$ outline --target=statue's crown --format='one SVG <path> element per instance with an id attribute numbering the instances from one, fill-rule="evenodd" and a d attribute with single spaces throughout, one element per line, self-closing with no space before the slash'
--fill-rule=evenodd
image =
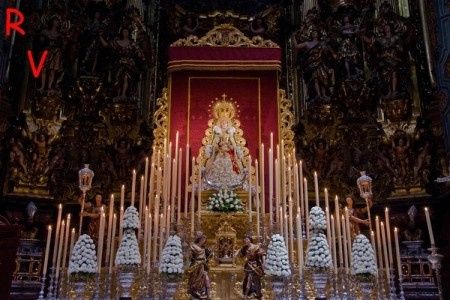
<path id="1" fill-rule="evenodd" d="M 233 100 L 232 98 L 227 98 L 227 95 L 223 94 L 220 100 L 216 97 L 215 101 L 212 106 L 213 117 L 216 119 L 223 118 L 233 119 L 235 117 L 237 109 L 236 105 Z"/>

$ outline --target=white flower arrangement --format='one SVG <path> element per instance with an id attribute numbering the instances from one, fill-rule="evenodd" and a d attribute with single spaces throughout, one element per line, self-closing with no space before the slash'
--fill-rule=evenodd
<path id="1" fill-rule="evenodd" d="M 133 206 L 129 206 L 126 210 L 123 219 L 122 228 L 124 232 L 123 236 L 116 254 L 115 263 L 118 266 L 130 266 L 130 267 L 139 265 L 141 262 L 141 255 L 140 257 L 139 247 L 135 232 L 135 229 L 139 228 L 139 218 L 137 209 Z"/>
<path id="2" fill-rule="evenodd" d="M 70 275 L 80 274 L 81 275 L 86 275 L 93 274 L 97 273 L 97 258 L 95 246 L 94 242 L 89 235 L 83 233 L 78 239 L 73 248 L 71 258 L 70 258 L 68 271 Z"/>
<path id="3" fill-rule="evenodd" d="M 308 244 L 307 255 L 305 265 L 312 268 L 330 268 L 332 265 L 332 261 L 330 253 L 329 247 L 326 236 L 323 232 L 326 228 L 325 214 L 319 206 L 316 206 L 311 209 L 309 218 L 309 222 L 312 231 L 310 235 L 310 239 Z"/>
<path id="4" fill-rule="evenodd" d="M 139 220 L 139 214 L 137 209 L 133 206 L 129 206 L 126 210 L 124 214 L 122 226 L 122 229 L 137 229 L 140 227 Z"/>
<path id="5" fill-rule="evenodd" d="M 356 236 L 355 241 L 353 241 L 351 257 L 351 271 L 353 275 L 373 276 L 377 276 L 377 267 L 375 259 L 375 255 L 374 250 L 370 242 L 365 235 L 361 234 Z"/>
<path id="6" fill-rule="evenodd" d="M 326 219 L 324 211 L 318 206 L 315 206 L 311 208 L 309 220 L 310 227 L 312 230 L 316 230 L 321 231 L 326 230 Z"/>
<path id="7" fill-rule="evenodd" d="M 129 266 L 131 267 L 139 265 L 141 262 L 141 255 L 140 255 L 138 243 L 134 229 L 125 229 L 124 234 L 120 243 L 118 250 L 116 254 L 115 263 L 118 266 Z"/>
<path id="8" fill-rule="evenodd" d="M 221 189 L 216 193 L 209 197 L 209 201 L 207 207 L 208 210 L 213 211 L 228 212 L 239 211 L 243 211 L 243 205 L 241 200 L 239 199 L 234 191 L 225 189 Z"/>
<path id="9" fill-rule="evenodd" d="M 170 235 L 164 247 L 159 267 L 159 272 L 167 274 L 183 274 L 183 256 L 181 239 L 176 235 Z"/>
<path id="10" fill-rule="evenodd" d="M 288 257 L 288 252 L 285 244 L 284 239 L 280 234 L 274 234 L 271 238 L 268 248 L 267 253 L 267 258 L 265 264 L 265 269 L 267 274 L 274 276 L 283 277 L 287 277 L 291 275 L 291 270 Z"/>

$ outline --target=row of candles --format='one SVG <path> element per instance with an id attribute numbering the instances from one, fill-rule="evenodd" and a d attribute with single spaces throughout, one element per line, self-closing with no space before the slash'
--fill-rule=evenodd
<path id="1" fill-rule="evenodd" d="M 172 151 L 172 143 L 164 142 L 162 149 L 154 150 L 150 161 L 146 157 L 143 175 L 140 178 L 139 203 L 139 216 L 143 229 L 139 229 L 138 236 L 143 238 L 144 250 L 143 263 L 149 272 L 152 264 L 157 262 L 172 225 L 181 223 L 182 174 L 183 150 L 179 146 L 179 135 L 177 131 L 175 142 L 175 151 Z M 269 175 L 268 179 L 268 220 L 271 233 L 275 222 L 287 242 L 291 260 L 294 256 L 294 244 L 297 240 L 297 260 L 303 265 L 303 219 L 305 226 L 306 239 L 309 237 L 309 206 L 308 179 L 304 176 L 302 161 L 295 160 L 295 150 L 285 155 L 285 146 L 283 141 L 274 150 L 273 135 L 271 132 L 267 158 Z M 352 238 L 350 230 L 350 211 L 346 208 L 343 214 L 336 214 L 339 210 L 338 196 L 335 200 L 335 214 L 331 214 L 327 189 L 324 189 L 327 227 L 327 240 L 332 252 L 334 267 L 337 271 L 338 264 L 346 268 L 350 267 L 351 242 Z M 115 198 L 112 194 L 109 203 L 107 224 L 105 208 L 100 208 L 100 221 L 97 250 L 99 267 L 104 263 L 112 270 L 113 266 L 117 224 L 121 229 L 125 204 L 125 185 L 121 185 L 119 219 L 114 212 Z M 255 170 L 254 184 L 250 175 L 248 185 L 248 204 L 249 224 L 253 222 L 252 215 L 254 206 L 256 210 L 256 236 L 261 237 L 261 228 L 265 228 L 266 214 L 265 171 L 265 151 L 262 143 L 259 153 L 259 163 L 256 159 L 253 168 L 251 156 L 248 160 L 248 170 Z M 200 164 L 196 165 L 194 157 L 190 159 L 189 145 L 186 145 L 185 155 L 184 202 L 184 217 L 187 219 L 190 212 L 191 234 L 195 228 L 195 212 L 200 223 L 201 217 L 201 197 L 202 185 Z M 70 215 L 62 221 L 62 207 L 60 203 L 58 210 L 52 265 L 56 267 L 56 277 L 58 277 L 60 267 L 64 268 L 67 263 L 67 254 L 71 252 L 75 239 L 75 229 L 70 229 Z M 375 243 L 375 232 L 371 232 L 372 247 L 377 246 L 378 265 L 392 268 L 391 228 L 389 222 L 389 212 L 386 207 L 384 223 L 375 217 L 377 243 Z M 131 184 L 131 205 L 135 206 L 137 173 L 133 169 Z M 46 252 L 43 271 L 46 273 L 52 229 L 50 225 L 48 232 Z M 318 175 L 314 171 L 314 186 L 316 205 L 320 205 Z M 190 199 L 188 187 L 190 178 L 198 169 L 198 181 L 192 184 Z M 430 238 L 434 244 L 428 210 L 425 209 Z M 104 237 L 106 229 L 106 252 L 103 256 Z M 122 230 L 118 230 L 119 242 L 122 236 Z M 70 244 L 67 243 L 70 231 Z M 294 238 L 294 230 L 298 236 Z M 396 228 L 393 233 L 397 236 Z"/>

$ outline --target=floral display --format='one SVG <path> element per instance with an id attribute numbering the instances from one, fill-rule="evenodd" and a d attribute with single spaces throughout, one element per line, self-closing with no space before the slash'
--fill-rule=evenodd
<path id="1" fill-rule="evenodd" d="M 84 275 L 93 274 L 97 273 L 97 258 L 95 246 L 94 242 L 90 236 L 86 234 L 82 234 L 78 239 L 74 246 L 71 257 L 69 262 L 69 266 L 68 270 L 69 274 L 77 274 Z"/>
<path id="2" fill-rule="evenodd" d="M 135 232 L 135 229 L 139 228 L 139 218 L 137 209 L 133 206 L 131 206 L 126 209 L 124 216 L 122 227 L 124 233 L 117 252 L 115 260 L 115 264 L 119 266 L 138 266 L 141 262 L 141 256 L 139 251 L 139 247 Z"/>
<path id="3" fill-rule="evenodd" d="M 370 242 L 364 234 L 358 234 L 352 244 L 351 262 L 351 271 L 353 275 L 371 275 L 375 276 L 377 273 L 377 267 L 375 259 L 375 255 L 374 250 Z"/>
<path id="4" fill-rule="evenodd" d="M 207 209 L 211 211 L 226 212 L 243 211 L 243 205 L 240 199 L 239 199 L 234 191 L 225 189 L 221 189 L 210 197 L 208 202 Z"/>
<path id="5" fill-rule="evenodd" d="M 285 243 L 284 238 L 279 234 L 274 234 L 271 238 L 268 248 L 267 252 L 267 256 L 265 264 L 265 270 L 267 274 L 274 276 L 283 277 L 287 277 L 291 275 L 291 271 L 289 262 L 288 253 Z"/>
<path id="6" fill-rule="evenodd" d="M 159 269 L 159 273 L 174 274 L 183 274 L 183 258 L 182 245 L 180 237 L 176 235 L 170 235 L 164 247 L 160 264 Z"/>
<path id="7" fill-rule="evenodd" d="M 311 228 L 310 240 L 309 240 L 305 265 L 312 268 L 330 268 L 332 265 L 332 261 L 326 236 L 323 232 L 326 227 L 325 214 L 319 206 L 316 206 L 311 209 L 309 217 L 309 221 Z"/>

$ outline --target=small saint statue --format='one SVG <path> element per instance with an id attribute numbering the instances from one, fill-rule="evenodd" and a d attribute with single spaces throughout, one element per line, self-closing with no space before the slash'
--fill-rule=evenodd
<path id="1" fill-rule="evenodd" d="M 196 233 L 194 241 L 190 247 L 191 255 L 191 259 L 190 266 L 187 272 L 188 276 L 188 291 L 192 299 L 210 299 L 209 290 L 210 292 L 210 280 L 208 274 L 208 261 L 211 256 L 211 252 L 206 246 L 206 236 L 200 231 Z"/>
<path id="2" fill-rule="evenodd" d="M 246 259 L 244 266 L 245 277 L 243 283 L 243 293 L 244 299 L 249 299 L 250 297 L 254 297 L 257 299 L 262 299 L 262 289 L 261 280 L 264 275 L 264 271 L 263 269 L 265 253 L 264 252 L 260 245 L 256 244 L 251 236 L 246 236 L 244 239 L 244 246 L 238 250 L 235 256 L 240 255 Z"/>

